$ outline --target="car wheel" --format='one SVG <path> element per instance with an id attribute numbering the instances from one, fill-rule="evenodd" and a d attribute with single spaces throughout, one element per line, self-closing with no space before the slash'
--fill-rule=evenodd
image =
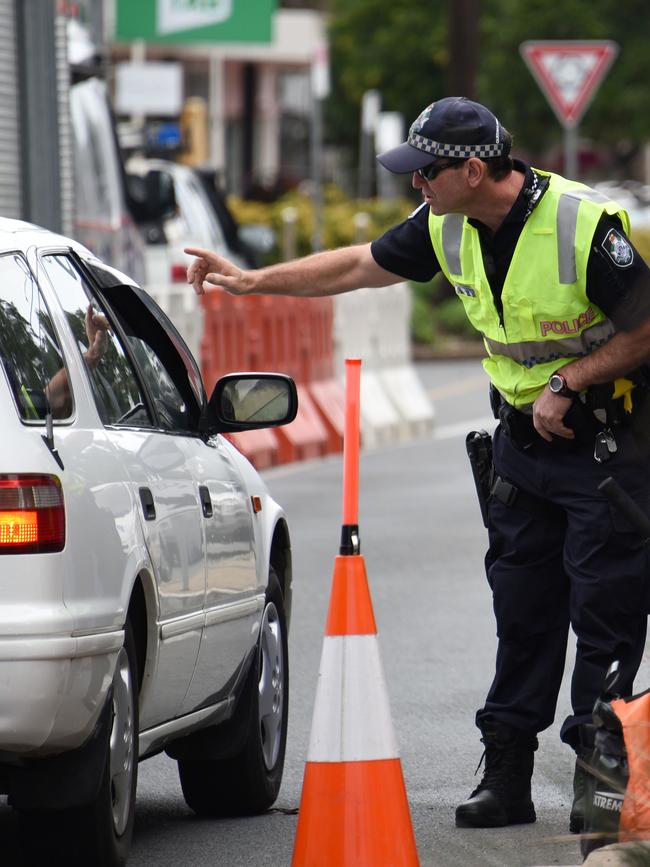
<path id="1" fill-rule="evenodd" d="M 135 646 L 131 626 L 127 624 L 124 644 L 118 655 L 111 691 L 111 721 L 105 740 L 105 758 L 102 776 L 95 799 L 84 806 L 71 809 L 21 812 L 20 821 L 23 843 L 29 863 L 79 865 L 98 867 L 122 867 L 126 864 L 132 837 L 137 782 L 138 690 Z M 47 854 L 47 861 L 41 860 Z"/>
<path id="2" fill-rule="evenodd" d="M 243 746 L 235 755 L 222 759 L 179 759 L 179 774 L 186 803 L 198 814 L 207 816 L 248 815 L 262 812 L 270 807 L 277 798 L 282 778 L 287 735 L 289 678 L 287 632 L 283 598 L 276 575 L 271 571 L 256 651 L 244 692 L 240 698 L 238 707 L 246 708 L 246 730 Z"/>

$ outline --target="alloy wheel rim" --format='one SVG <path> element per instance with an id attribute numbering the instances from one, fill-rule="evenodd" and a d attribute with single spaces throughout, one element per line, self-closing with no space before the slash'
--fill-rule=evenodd
<path id="1" fill-rule="evenodd" d="M 284 655 L 281 626 L 276 605 L 270 601 L 265 608 L 261 628 L 260 651 L 259 702 L 259 725 L 263 757 L 267 770 L 272 770 L 277 761 L 282 741 L 282 734 L 284 703 L 285 675 Z"/>
<path id="2" fill-rule="evenodd" d="M 122 835 L 126 828 L 130 812 L 132 795 L 132 780 L 134 769 L 135 752 L 134 745 L 134 722 L 133 693 L 130 668 L 126 648 L 121 648 L 118 658 L 113 683 L 113 718 L 110 739 L 110 782 L 113 822 L 117 836 Z"/>

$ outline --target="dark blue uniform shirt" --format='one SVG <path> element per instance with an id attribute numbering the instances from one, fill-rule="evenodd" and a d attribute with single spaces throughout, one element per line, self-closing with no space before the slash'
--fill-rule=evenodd
<path id="1" fill-rule="evenodd" d="M 650 269 L 628 239 L 632 252 L 632 261 L 625 264 L 618 264 L 607 251 L 606 239 L 614 228 L 622 235 L 622 229 L 617 219 L 605 215 L 600 221 L 595 232 L 587 268 L 587 294 L 590 301 L 598 306 L 611 320 L 618 330 L 630 330 L 650 315 Z M 428 207 L 424 203 L 405 221 L 390 229 L 371 244 L 372 256 L 381 267 L 405 279 L 423 282 L 430 280 L 441 270 L 433 249 L 428 227 Z M 501 312 L 501 293 L 513 254 L 527 215 L 529 201 L 535 178 L 533 168 L 515 159 L 515 169 L 525 174 L 524 184 L 508 215 L 495 233 L 477 220 L 469 220 L 479 231 L 485 266 L 497 307 Z"/>

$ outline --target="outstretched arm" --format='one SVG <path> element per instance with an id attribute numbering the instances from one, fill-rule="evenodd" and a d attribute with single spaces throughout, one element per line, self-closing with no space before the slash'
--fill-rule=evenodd
<path id="1" fill-rule="evenodd" d="M 337 294 L 364 287 L 374 287 L 390 285 L 401 281 L 400 277 L 385 270 L 376 263 L 371 253 L 370 244 L 364 244 L 318 253 L 299 259 L 254 270 L 242 270 L 217 254 L 201 248 L 186 248 L 185 252 L 196 257 L 188 268 L 187 279 L 199 296 L 210 286 L 216 286 L 234 295 L 255 294 L 289 295 L 318 297 Z"/>

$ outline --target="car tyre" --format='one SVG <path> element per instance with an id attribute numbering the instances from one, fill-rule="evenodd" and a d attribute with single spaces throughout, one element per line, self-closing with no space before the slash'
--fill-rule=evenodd
<path id="1" fill-rule="evenodd" d="M 138 760 L 137 750 L 138 734 L 138 688 L 135 644 L 131 627 L 127 622 L 124 644 L 118 655 L 109 701 L 111 701 L 111 722 L 106 735 L 104 767 L 97 794 L 93 801 L 80 807 L 60 810 L 28 810 L 20 812 L 20 827 L 24 853 L 28 864 L 80 865 L 98 867 L 125 867 L 129 853 L 134 823 Z"/>
<path id="2" fill-rule="evenodd" d="M 221 759 L 178 759 L 179 773 L 184 797 L 189 807 L 200 816 L 250 815 L 264 812 L 275 802 L 281 785 L 287 737 L 289 672 L 286 618 L 282 593 L 275 573 L 271 569 L 259 636 L 253 661 L 238 707 L 246 709 L 246 731 L 242 748 L 234 755 Z"/>

